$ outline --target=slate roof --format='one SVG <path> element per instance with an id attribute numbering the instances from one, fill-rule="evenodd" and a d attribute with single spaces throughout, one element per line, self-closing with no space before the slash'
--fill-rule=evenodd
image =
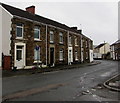
<path id="1" fill-rule="evenodd" d="M 95 49 L 100 48 L 106 44 L 107 43 L 103 43 L 95 47 Z"/>
<path id="2" fill-rule="evenodd" d="M 64 24 L 62 24 L 53 20 L 43 17 L 39 15 L 30 13 L 24 10 L 19 9 L 15 7 L 12 7 L 12 6 L 1 3 L 2 6 L 9 12 L 14 16 L 18 16 L 32 20 L 47 24 L 62 28 L 63 29 L 67 30 L 77 33 L 81 34 L 80 33 L 80 32 L 76 30 L 71 29 L 71 28 Z"/>
<path id="3" fill-rule="evenodd" d="M 111 45 L 112 46 L 113 45 L 120 44 L 120 40 L 118 40 Z"/>

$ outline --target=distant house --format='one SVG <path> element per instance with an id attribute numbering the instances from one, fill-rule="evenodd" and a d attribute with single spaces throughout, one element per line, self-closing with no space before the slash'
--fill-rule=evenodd
<path id="1" fill-rule="evenodd" d="M 96 59 L 102 59 L 106 58 L 108 54 L 110 51 L 110 45 L 107 43 L 103 43 L 95 47 L 94 48 L 93 52 L 94 52 L 93 58 Z"/>
<path id="2" fill-rule="evenodd" d="M 110 46 L 110 51 L 111 59 L 116 60 L 120 60 L 120 40 L 117 40 L 116 42 L 111 45 Z"/>

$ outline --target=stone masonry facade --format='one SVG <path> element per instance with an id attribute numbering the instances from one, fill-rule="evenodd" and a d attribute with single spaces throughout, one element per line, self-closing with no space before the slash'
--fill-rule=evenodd
<path id="1" fill-rule="evenodd" d="M 38 63 L 44 67 L 45 66 L 49 66 L 64 65 L 78 63 L 90 62 L 90 50 L 93 50 L 93 41 L 89 38 L 82 34 L 82 30 L 77 30 L 77 28 L 75 27 L 69 27 L 65 25 L 49 19 L 47 19 L 43 17 L 38 16 L 31 13 L 35 13 L 35 7 L 33 6 L 29 7 L 30 12 L 28 11 L 24 11 L 10 6 L 3 4 L 3 7 L 7 10 L 12 14 L 13 12 L 13 17 L 11 20 L 12 24 L 11 25 L 11 30 L 10 32 L 11 36 L 10 41 L 11 39 L 11 44 L 9 44 L 11 47 L 10 53 L 12 58 L 11 65 L 13 68 L 18 66 L 23 65 L 23 67 L 21 68 L 32 67 L 36 64 L 34 63 Z M 35 37 L 35 27 L 37 27 L 40 29 L 38 30 L 40 33 L 40 38 L 36 40 Z M 18 24 L 22 24 L 22 31 L 20 31 L 21 29 L 18 30 Z M 35 59 L 35 55 L 38 57 L 38 55 L 40 56 L 39 61 L 36 62 Z M 35 53 L 35 51 L 38 46 L 40 48 L 38 53 L 38 50 L 36 55 Z M 17 32 L 19 32 L 19 37 L 22 33 L 22 38 L 16 38 L 18 37 Z M 53 42 L 51 42 L 51 37 L 52 37 L 53 40 Z M 24 61 L 20 62 L 21 58 Z M 61 38 L 62 40 L 62 44 L 60 41 Z M 60 38 L 60 36 L 62 33 L 62 37 Z M 51 32 L 54 34 L 50 34 Z M 50 35 L 53 35 L 53 38 L 52 36 Z M 15 58 L 20 58 L 18 59 Z"/>
<path id="2" fill-rule="evenodd" d="M 11 43 L 11 48 L 12 62 L 12 66 L 14 66 L 14 61 L 15 43 L 20 42 L 26 43 L 26 66 L 32 66 L 34 61 L 34 49 L 36 45 L 40 46 L 41 49 L 40 54 L 40 59 L 42 62 L 42 64 L 46 65 L 46 26 L 41 23 L 37 23 L 18 18 L 13 18 L 12 21 L 11 28 L 12 26 L 11 36 L 12 34 L 11 38 L 12 42 Z M 67 30 L 58 29 L 57 27 L 48 26 L 47 29 L 47 61 L 47 65 L 50 65 L 50 57 L 49 59 L 50 53 L 50 47 L 54 47 L 55 49 L 55 65 L 66 64 L 68 64 L 68 34 Z M 81 50 L 82 48 L 83 50 L 83 62 L 89 62 L 89 50 L 93 48 L 92 45 L 93 41 L 83 35 L 70 32 L 69 35 L 71 36 L 72 40 L 71 46 L 73 47 L 73 63 L 81 63 Z M 16 25 L 17 23 L 21 23 L 24 24 L 24 28 L 23 39 L 16 39 Z M 35 41 L 34 38 L 34 26 L 36 26 L 36 25 L 40 27 L 40 41 Z M 54 43 L 50 43 L 50 31 L 53 31 L 54 35 Z M 60 44 L 59 41 L 59 32 L 62 32 L 63 34 L 63 44 Z M 63 61 L 60 61 L 59 58 L 59 53 L 60 49 L 63 49 Z M 79 52 L 78 53 L 78 59 L 76 62 L 75 57 L 75 51 Z M 77 41 L 78 45 L 75 45 L 75 38 L 77 38 Z M 81 49 L 81 46 L 81 40 L 83 41 L 83 45 Z"/>

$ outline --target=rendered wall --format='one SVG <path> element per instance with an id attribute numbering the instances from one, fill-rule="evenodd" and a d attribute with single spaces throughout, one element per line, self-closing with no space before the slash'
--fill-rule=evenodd
<path id="1" fill-rule="evenodd" d="M 2 60 L 2 22 L 0 22 L 0 68 L 1 70 Z M 2 9 L 0 5 L 0 21 L 2 21 Z"/>
<path id="2" fill-rule="evenodd" d="M 10 41 L 11 35 L 10 33 L 11 29 L 11 21 L 12 15 L 7 11 L 3 8 L 1 6 L 2 10 L 2 14 L 1 12 L 2 18 L 2 50 L 3 54 L 8 56 L 9 54 L 10 56 L 10 52 L 11 46 L 10 48 L 11 39 Z"/>

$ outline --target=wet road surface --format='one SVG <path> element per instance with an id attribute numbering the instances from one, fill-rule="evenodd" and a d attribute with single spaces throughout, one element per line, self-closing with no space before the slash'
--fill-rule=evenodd
<path id="1" fill-rule="evenodd" d="M 90 66 L 83 67 L 69 70 L 64 70 L 46 73 L 29 75 L 25 76 L 11 77 L 7 78 L 3 78 L 3 100 L 14 101 L 99 101 L 97 102 L 106 101 L 118 101 L 119 97 L 118 92 L 109 90 L 102 85 L 106 80 L 115 75 L 118 74 L 118 62 L 116 61 L 109 61 L 101 60 L 101 64 Z"/>

